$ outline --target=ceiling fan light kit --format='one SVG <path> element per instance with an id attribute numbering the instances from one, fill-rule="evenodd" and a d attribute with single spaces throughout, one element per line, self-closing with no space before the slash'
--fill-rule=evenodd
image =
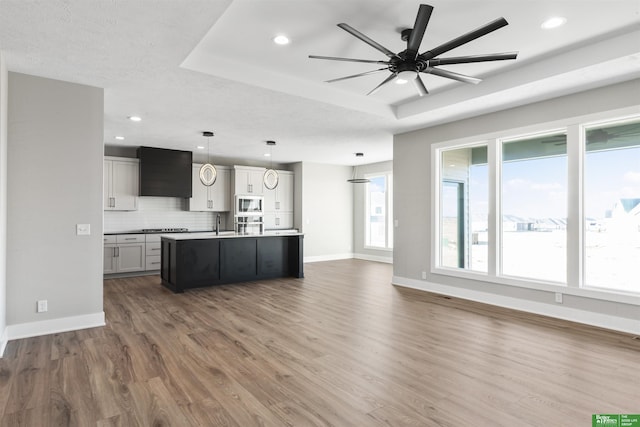
<path id="1" fill-rule="evenodd" d="M 433 10 L 433 5 L 420 4 L 413 28 L 401 30 L 401 39 L 407 43 L 406 50 L 396 53 L 383 46 L 357 30 L 345 23 L 336 24 L 337 26 L 386 55 L 389 60 L 375 60 L 309 55 L 309 58 L 327 60 L 365 63 L 385 65 L 375 70 L 325 81 L 330 83 L 363 76 L 384 71 L 392 73 L 366 95 L 372 95 L 389 82 L 394 81 L 399 84 L 404 84 L 411 80 L 420 96 L 428 95 L 428 91 L 419 73 L 429 74 L 467 83 L 475 84 L 480 83 L 480 79 L 436 67 L 447 65 L 517 59 L 517 52 L 497 53 L 444 58 L 438 56 L 492 32 L 507 25 L 507 21 L 501 17 L 478 28 L 423 53 L 418 52 Z"/>

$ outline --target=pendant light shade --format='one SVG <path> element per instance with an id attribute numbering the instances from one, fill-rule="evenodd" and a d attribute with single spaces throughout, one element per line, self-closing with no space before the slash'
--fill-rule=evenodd
<path id="1" fill-rule="evenodd" d="M 266 141 L 266 143 L 270 148 L 271 167 L 264 172 L 263 179 L 263 183 L 265 187 L 270 190 L 274 189 L 278 186 L 279 180 L 279 176 L 276 170 L 273 169 L 273 163 L 272 148 L 276 145 L 276 141 Z"/>
<path id="2" fill-rule="evenodd" d="M 203 185 L 208 186 L 212 186 L 215 182 L 217 178 L 217 171 L 214 165 L 210 161 L 210 138 L 215 135 L 213 132 L 209 131 L 202 132 L 203 136 L 207 137 L 207 163 L 201 166 L 199 173 L 199 178 Z"/>
<path id="3" fill-rule="evenodd" d="M 358 167 L 356 164 L 353 169 L 352 178 L 347 180 L 347 182 L 348 182 L 356 184 L 369 183 L 370 181 L 369 179 L 365 178 L 358 178 L 358 176 L 357 171 Z M 359 152 L 354 154 L 357 158 L 362 156 L 363 158 L 364 154 Z"/>

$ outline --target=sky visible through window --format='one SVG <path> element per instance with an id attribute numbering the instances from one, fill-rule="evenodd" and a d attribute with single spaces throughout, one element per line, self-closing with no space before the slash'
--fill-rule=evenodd
<path id="1" fill-rule="evenodd" d="M 566 156 L 560 156 L 534 160 L 511 161 L 503 164 L 503 214 L 526 218 L 565 218 L 567 197 Z M 640 198 L 640 147 L 588 152 L 586 157 L 585 174 L 585 185 L 587 192 L 585 199 L 585 213 L 588 218 L 601 219 L 611 210 L 616 202 L 622 198 Z M 471 211 L 477 214 L 488 215 L 488 176 L 485 164 L 471 167 L 471 180 L 474 191 L 470 196 Z M 589 168 L 590 164 L 597 164 L 597 168 Z M 532 194 L 539 196 L 532 198 Z"/>

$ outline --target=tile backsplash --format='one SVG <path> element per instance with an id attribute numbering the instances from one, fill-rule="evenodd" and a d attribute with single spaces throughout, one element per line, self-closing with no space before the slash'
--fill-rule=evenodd
<path id="1" fill-rule="evenodd" d="M 198 231 L 213 230 L 215 226 L 216 212 L 191 212 L 187 210 L 187 200 L 182 198 L 162 197 L 138 197 L 138 211 L 104 211 L 104 233 L 133 231 L 154 228 L 185 228 Z M 228 212 L 220 212 L 223 226 L 224 226 Z"/>

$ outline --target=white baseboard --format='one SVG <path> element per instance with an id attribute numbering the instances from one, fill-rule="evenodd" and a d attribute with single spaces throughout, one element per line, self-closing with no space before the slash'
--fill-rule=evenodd
<path id="1" fill-rule="evenodd" d="M 104 312 L 54 319 L 11 325 L 7 326 L 7 331 L 6 335 L 8 340 L 32 337 L 70 331 L 102 326 L 105 326 L 105 316 Z"/>
<path id="2" fill-rule="evenodd" d="M 408 278 L 393 276 L 391 284 L 474 301 L 517 310 L 585 324 L 632 334 L 640 335 L 640 321 L 616 316 L 571 308 L 561 305 L 549 304 L 473 290 Z"/>
<path id="3" fill-rule="evenodd" d="M 391 256 L 377 256 L 365 254 L 357 253 L 355 253 L 353 257 L 357 259 L 387 263 L 392 264 L 393 262 L 393 257 Z"/>
<path id="4" fill-rule="evenodd" d="M 346 253 L 342 254 L 336 254 L 316 256 L 304 257 L 303 262 L 306 263 L 318 262 L 338 260 L 349 259 L 355 258 L 354 257 L 353 253 Z"/>
<path id="5" fill-rule="evenodd" d="M 0 358 L 4 358 L 4 352 L 6 348 L 8 341 L 8 329 L 9 328 L 5 327 L 0 338 Z"/>

